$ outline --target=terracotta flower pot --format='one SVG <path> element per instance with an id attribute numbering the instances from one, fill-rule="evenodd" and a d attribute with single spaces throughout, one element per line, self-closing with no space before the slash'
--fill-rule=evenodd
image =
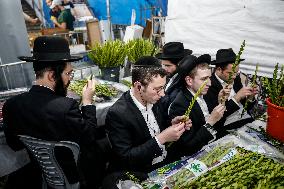
<path id="1" fill-rule="evenodd" d="M 266 130 L 268 134 L 274 138 L 284 142 L 284 107 L 281 107 L 271 103 L 271 99 L 269 97 L 267 100 L 266 98 L 267 108 L 267 114 L 268 116 L 267 121 L 267 125 Z"/>

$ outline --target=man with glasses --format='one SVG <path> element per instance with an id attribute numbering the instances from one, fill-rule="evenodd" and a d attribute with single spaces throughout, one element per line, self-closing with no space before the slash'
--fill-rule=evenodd
<path id="1" fill-rule="evenodd" d="M 204 97 L 208 102 L 208 108 L 210 112 L 219 103 L 220 99 L 218 96 L 221 92 L 228 100 L 225 101 L 226 109 L 227 110 L 223 118 L 219 121 L 222 126 L 217 129 L 219 137 L 221 137 L 228 133 L 226 130 L 234 129 L 242 126 L 255 120 L 250 116 L 249 111 L 253 108 L 254 102 L 249 102 L 247 109 L 242 116 L 242 114 L 245 103 L 247 97 L 251 96 L 254 101 L 254 97 L 258 92 L 257 87 L 253 88 L 249 86 L 243 86 L 239 73 L 239 66 L 237 66 L 233 74 L 232 66 L 236 59 L 236 55 L 232 49 L 218 49 L 216 56 L 216 60 L 211 63 L 215 66 L 214 72 L 211 77 L 211 85 L 207 93 Z M 232 74 L 233 85 L 228 85 L 229 75 Z M 245 59 L 240 59 L 241 62 Z"/>
<path id="2" fill-rule="evenodd" d="M 113 153 L 112 160 L 110 163 L 110 171 L 132 171 L 141 172 L 146 174 L 156 168 L 161 166 L 167 162 L 168 154 L 171 153 L 171 149 L 166 149 L 165 144 L 179 139 L 183 132 L 191 127 L 191 121 L 187 119 L 184 123 L 184 116 L 174 117 L 170 126 L 166 124 L 161 114 L 161 111 L 156 103 L 164 94 L 164 87 L 166 83 L 166 72 L 161 66 L 156 58 L 152 57 L 141 57 L 134 65 L 132 71 L 132 87 L 129 91 L 125 92 L 119 100 L 117 100 L 107 113 L 106 120 L 107 131 L 112 147 Z M 108 180 L 106 183 L 110 183 Z"/>
<path id="3" fill-rule="evenodd" d="M 80 167 L 86 182 L 88 188 L 98 188 L 104 174 L 104 160 L 102 156 L 102 152 L 97 145 L 98 133 L 96 114 L 96 106 L 92 104 L 93 100 L 95 80 L 89 80 L 82 92 L 82 106 L 80 111 L 78 102 L 76 100 L 66 97 L 68 85 L 73 77 L 73 69 L 71 63 L 80 59 L 83 57 L 71 56 L 68 43 L 64 38 L 52 36 L 42 36 L 35 39 L 32 57 L 18 57 L 22 60 L 32 62 L 36 77 L 35 83 L 29 91 L 11 98 L 6 101 L 3 108 L 4 130 L 8 145 L 15 151 L 25 148 L 16 135 L 28 135 L 37 138 L 50 141 L 72 141 L 78 143 L 81 151 L 80 156 Z M 41 188 L 41 173 L 36 162 L 32 160 L 29 164 L 8 176 L 8 188 Z M 73 155 L 69 158 L 70 151 L 63 151 L 60 149 L 55 153 L 70 183 L 77 182 L 80 176 L 73 159 Z"/>

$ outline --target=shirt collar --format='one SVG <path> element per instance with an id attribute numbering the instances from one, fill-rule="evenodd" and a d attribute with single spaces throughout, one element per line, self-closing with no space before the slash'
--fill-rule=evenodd
<path id="1" fill-rule="evenodd" d="M 222 84 L 220 85 L 225 86 L 227 83 L 225 81 L 218 77 L 216 73 L 214 73 L 216 78 L 217 78 L 217 80 Z"/>
<path id="2" fill-rule="evenodd" d="M 194 97 L 195 93 L 195 91 L 194 93 L 192 89 L 187 87 L 188 90 Z M 201 95 L 196 98 L 200 98 L 203 99 L 203 95 Z"/>
<path id="3" fill-rule="evenodd" d="M 147 103 L 146 107 L 137 100 L 132 91 L 131 89 L 130 91 L 130 95 L 134 103 L 140 111 L 143 110 L 143 111 L 147 111 L 147 109 L 152 109 L 153 105 L 154 104 L 151 104 Z"/>

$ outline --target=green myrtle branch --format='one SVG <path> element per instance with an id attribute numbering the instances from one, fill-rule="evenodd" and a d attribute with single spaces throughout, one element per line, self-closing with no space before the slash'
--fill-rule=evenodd
<path id="1" fill-rule="evenodd" d="M 189 119 L 189 116 L 194 105 L 197 99 L 200 95 L 206 85 L 208 81 L 208 79 L 205 81 L 204 81 L 195 94 L 193 98 L 192 98 L 190 103 L 184 115 L 185 117 L 183 121 L 186 122 L 187 119 Z M 166 146 L 166 148 L 169 148 L 173 143 L 174 142 L 169 142 Z"/>
<path id="2" fill-rule="evenodd" d="M 237 71 L 236 72 L 236 68 L 240 63 L 240 58 L 244 50 L 244 48 L 246 44 L 245 45 L 245 40 L 244 40 L 236 57 L 235 61 L 232 66 L 232 72 L 229 73 L 229 77 L 227 82 L 227 86 L 226 87 L 228 87 L 228 85 L 232 84 L 233 82 L 233 75 L 235 75 Z M 220 100 L 222 105 L 223 104 L 225 103 L 225 93 L 224 96 L 222 96 Z"/>
<path id="3" fill-rule="evenodd" d="M 256 64 L 255 72 L 254 73 L 251 84 L 249 85 L 253 88 L 255 88 L 256 84 L 257 77 L 258 67 L 260 65 Z M 246 110 L 247 111 L 248 106 L 249 102 L 251 99 L 249 98 L 247 98 L 245 102 L 245 104 L 241 114 L 241 119 L 244 114 Z"/>

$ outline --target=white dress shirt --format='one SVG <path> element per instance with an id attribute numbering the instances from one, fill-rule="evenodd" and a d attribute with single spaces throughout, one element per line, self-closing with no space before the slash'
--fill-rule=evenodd
<path id="1" fill-rule="evenodd" d="M 168 83 L 166 84 L 165 91 L 167 91 L 170 86 L 173 82 L 174 80 L 178 75 L 178 73 L 175 74 L 175 75 L 171 77 Z"/>
<path id="2" fill-rule="evenodd" d="M 167 154 L 167 152 L 165 148 L 165 145 L 162 145 L 158 140 L 156 136 L 160 133 L 160 129 L 158 124 L 157 123 L 156 119 L 152 110 L 153 104 L 147 104 L 147 106 L 146 107 L 139 102 L 135 97 L 132 92 L 132 90 L 130 90 L 130 95 L 133 100 L 135 105 L 137 106 L 143 117 L 146 123 L 151 136 L 154 137 L 158 145 L 161 149 L 162 151 L 162 155 L 157 157 L 152 160 L 152 165 L 158 163 L 162 161 L 166 158 Z"/>

